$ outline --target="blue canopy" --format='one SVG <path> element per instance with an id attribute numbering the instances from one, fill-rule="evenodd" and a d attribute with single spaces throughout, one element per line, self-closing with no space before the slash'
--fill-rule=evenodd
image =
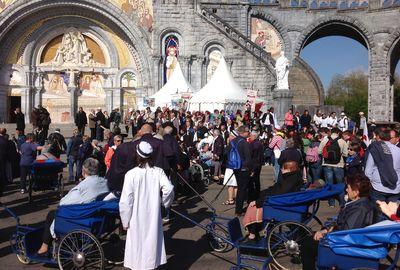
<path id="1" fill-rule="evenodd" d="M 35 161 L 33 164 L 33 168 L 57 168 L 62 169 L 66 167 L 66 163 L 63 162 L 57 159 L 46 159 L 48 160 L 40 161 Z"/>
<path id="2" fill-rule="evenodd" d="M 334 232 L 327 235 L 326 238 L 327 243 L 334 253 L 347 256 L 358 257 L 373 259 L 381 259 L 386 257 L 388 252 L 387 247 L 388 244 L 396 244 L 400 243 L 400 223 L 392 223 L 394 224 L 378 226 L 377 225 L 359 229 L 350 230 Z"/>
<path id="3" fill-rule="evenodd" d="M 338 195 L 344 192 L 344 184 L 336 184 L 332 185 L 327 184 L 323 188 L 303 191 L 290 193 L 268 197 L 264 202 L 264 206 L 270 206 L 274 207 L 275 206 L 290 207 L 302 205 L 308 205 L 312 203 L 317 200 L 327 199 Z"/>

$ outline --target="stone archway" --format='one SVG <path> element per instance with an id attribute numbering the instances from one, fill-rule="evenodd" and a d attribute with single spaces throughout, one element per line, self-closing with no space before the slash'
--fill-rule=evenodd
<path id="1" fill-rule="evenodd" d="M 386 71 L 380 63 L 382 62 L 381 55 L 378 50 L 374 35 L 371 33 L 365 25 L 355 18 L 344 16 L 329 16 L 316 21 L 305 28 L 297 39 L 294 50 L 294 56 L 298 57 L 302 49 L 309 44 L 314 41 L 321 38 L 334 35 L 344 36 L 357 41 L 365 47 L 368 51 L 369 61 L 368 59 L 369 66 L 368 101 L 368 117 L 370 120 L 374 119 L 377 121 L 391 121 L 393 116 L 393 104 L 391 101 L 390 94 L 386 86 L 387 82 L 386 75 Z"/>
<path id="2" fill-rule="evenodd" d="M 43 85 L 42 81 L 43 71 L 47 72 L 51 67 L 38 68 L 37 60 L 41 52 L 37 47 L 46 43 L 46 36 L 40 35 L 47 31 L 39 26 L 48 25 L 48 34 L 53 36 L 58 27 L 78 27 L 82 29 L 89 25 L 102 30 L 89 29 L 85 36 L 90 37 L 94 43 L 101 44 L 110 54 L 109 60 L 106 67 L 93 67 L 93 74 L 100 72 L 108 74 L 104 79 L 108 88 L 106 92 L 108 109 L 121 106 L 119 98 L 115 96 L 117 92 L 121 93 L 118 83 L 117 73 L 120 68 L 134 68 L 140 76 L 141 85 L 138 87 L 144 95 L 153 89 L 153 71 L 150 64 L 150 48 L 148 35 L 117 7 L 107 1 L 84 0 L 80 1 L 57 1 L 47 0 L 34 3 L 19 0 L 11 4 L 8 14 L 0 19 L 0 25 L 4 26 L 0 31 L 0 44 L 3 54 L 0 55 L 0 66 L 12 65 L 17 64 L 15 61 L 7 62 L 9 58 L 7 55 L 20 40 L 21 33 L 27 37 L 22 48 L 23 53 L 19 64 L 23 65 L 27 81 L 23 91 L 27 97 L 23 97 L 25 113 L 29 112 L 31 107 L 40 103 Z M 121 63 L 127 56 L 135 62 L 135 66 L 130 65 L 121 67 Z M 127 48 L 122 54 L 115 47 L 116 39 Z M 112 33 L 113 37 L 106 39 L 104 33 Z M 88 73 L 91 69 L 87 67 L 80 71 Z M 41 40 L 43 44 L 39 44 L 38 40 Z M 49 22 L 56 23 L 50 26 Z M 48 35 L 47 40 L 52 39 Z M 75 110 L 71 109 L 71 114 Z M 32 30 L 33 26 L 37 28 Z"/>
<path id="3" fill-rule="evenodd" d="M 388 84 L 387 88 L 388 88 L 390 92 L 391 102 L 393 105 L 393 121 L 400 121 L 400 94 L 395 92 L 395 83 L 399 83 L 398 81 L 396 82 L 395 71 L 398 64 L 400 60 L 400 27 L 391 32 L 383 48 L 384 53 L 386 57 L 386 64 L 387 68 Z"/>

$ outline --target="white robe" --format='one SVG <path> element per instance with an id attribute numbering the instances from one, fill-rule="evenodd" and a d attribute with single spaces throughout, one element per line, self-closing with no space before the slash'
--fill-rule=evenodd
<path id="1" fill-rule="evenodd" d="M 161 168 L 155 167 L 140 168 L 136 167 L 128 172 L 125 176 L 123 189 L 119 204 L 121 220 L 124 227 L 128 229 L 125 250 L 124 266 L 131 269 L 154 269 L 167 262 L 164 244 L 163 230 L 161 214 L 161 202 L 166 207 L 170 206 L 174 197 L 173 186 Z M 161 199 L 160 190 L 163 194 Z"/>

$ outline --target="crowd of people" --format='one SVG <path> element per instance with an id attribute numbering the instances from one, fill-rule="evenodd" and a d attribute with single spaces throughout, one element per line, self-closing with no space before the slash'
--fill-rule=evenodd
<path id="1" fill-rule="evenodd" d="M 211 170 L 213 180 L 220 185 L 228 186 L 225 205 L 235 205 L 235 215 L 241 218 L 249 233 L 247 241 L 258 241 L 261 225 L 260 210 L 266 197 L 300 190 L 304 188 L 317 188 L 325 184 L 346 183 L 347 189 L 338 198 L 329 200 L 329 206 L 334 207 L 337 201 L 340 207 L 338 225 L 318 232 L 305 245 L 304 258 L 316 258 L 316 243 L 325 234 L 333 230 L 351 229 L 366 226 L 381 220 L 387 215 L 394 219 L 397 213 L 394 205 L 400 198 L 400 151 L 399 128 L 368 126 L 363 112 L 359 113 L 358 125 L 341 112 L 339 118 L 334 111 L 328 115 L 318 111 L 313 116 L 306 110 L 301 114 L 290 109 L 285 115 L 283 123 L 279 123 L 272 107 L 265 112 L 252 112 L 247 107 L 244 111 L 228 112 L 219 109 L 212 112 L 194 112 L 164 108 L 137 110 L 128 109 L 122 116 L 117 108 L 109 115 L 101 110 L 92 111 L 87 115 L 81 107 L 75 117 L 76 129 L 67 141 L 58 129 L 43 140 L 41 133 L 23 135 L 25 131 L 18 127 L 15 135 L 9 138 L 5 129 L 0 129 L 0 170 L 2 178 L 1 187 L 21 175 L 21 193 L 26 193 L 25 181 L 28 168 L 34 161 L 38 152 L 47 152 L 56 158 L 65 152 L 68 160 L 69 181 L 80 186 L 88 182 L 88 176 L 93 182 L 106 180 L 110 193 L 106 199 L 120 198 L 121 218 L 131 240 L 127 240 L 128 251 L 139 250 L 143 237 L 138 231 L 161 241 L 155 246 L 145 246 L 146 253 L 135 252 L 136 256 L 126 255 L 126 266 L 130 268 L 155 268 L 166 262 L 162 234 L 161 218 L 152 220 L 151 229 L 135 221 L 143 219 L 142 206 L 138 206 L 138 201 L 148 201 L 147 211 L 158 212 L 162 201 L 168 210 L 174 197 L 180 193 L 180 178 L 191 181 L 189 170 L 193 161 Z M 273 166 L 275 184 L 261 192 L 261 171 L 263 166 Z M 48 130 L 51 121 L 47 110 L 39 107 L 34 125 L 35 129 Z M 39 253 L 47 252 L 50 232 L 46 231 L 43 245 Z M 74 203 L 82 203 L 76 194 L 83 190 L 74 188 Z M 160 182 L 155 186 L 145 184 L 151 180 Z M 311 260 L 302 262 L 309 267 L 315 263 Z M 49 215 L 46 224 L 51 224 L 54 215 Z M 90 136 L 84 134 L 87 126 L 90 130 Z M 126 138 L 131 131 L 132 141 Z M 16 159 L 9 159 L 11 151 Z M 96 197 L 94 193 L 85 202 Z M 376 215 L 369 216 L 371 208 Z M 149 262 L 144 256 L 155 259 Z M 124 133 L 120 127 L 121 123 L 124 127 Z"/>

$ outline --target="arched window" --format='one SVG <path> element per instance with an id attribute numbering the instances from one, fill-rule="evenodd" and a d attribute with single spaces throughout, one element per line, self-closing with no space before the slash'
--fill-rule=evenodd
<path id="1" fill-rule="evenodd" d="M 178 63 L 179 49 L 179 41 L 178 37 L 174 34 L 170 34 L 163 39 L 163 55 L 165 56 L 164 71 L 164 85 L 172 75 L 175 68 Z"/>

